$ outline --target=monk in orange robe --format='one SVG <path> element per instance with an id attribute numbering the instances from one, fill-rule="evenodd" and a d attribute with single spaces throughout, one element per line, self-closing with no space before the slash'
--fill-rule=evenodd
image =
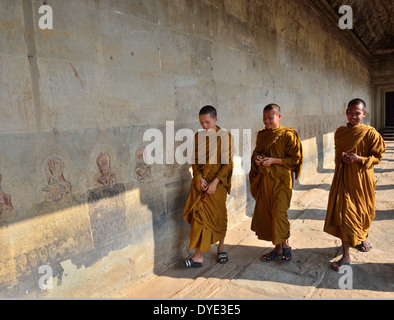
<path id="1" fill-rule="evenodd" d="M 227 254 L 224 250 L 224 241 L 227 230 L 227 210 L 226 206 L 227 194 L 230 194 L 233 168 L 232 153 L 232 143 L 230 133 L 216 125 L 217 119 L 217 112 L 215 108 L 211 106 L 206 106 L 200 110 L 199 119 L 204 130 L 195 134 L 195 160 L 192 166 L 193 173 L 193 177 L 189 194 L 184 209 L 183 219 L 191 225 L 190 234 L 190 242 L 189 247 L 196 250 L 195 254 L 192 258 L 182 262 L 181 267 L 201 267 L 203 262 L 203 252 L 209 251 L 212 244 L 219 242 L 218 251 L 218 262 L 222 264 L 227 263 L 229 259 Z"/>
<path id="2" fill-rule="evenodd" d="M 282 127 L 279 123 L 281 118 L 280 107 L 275 104 L 271 104 L 265 107 L 263 121 L 266 127 L 258 133 L 256 147 L 252 156 L 251 170 L 249 174 L 250 186 L 251 193 L 256 202 L 251 228 L 256 234 L 260 240 L 271 241 L 275 246 L 274 250 L 260 259 L 264 262 L 271 261 L 280 256 L 283 262 L 291 262 L 292 255 L 288 240 L 290 236 L 290 224 L 288 220 L 287 213 L 290 206 L 294 181 L 293 172 L 295 173 L 295 179 L 299 178 L 301 172 L 303 159 L 302 152 L 302 145 L 297 132 L 293 128 Z"/>
<path id="3" fill-rule="evenodd" d="M 331 268 L 337 271 L 351 262 L 349 251 L 350 246 L 354 247 L 359 245 L 360 251 L 367 252 L 373 248 L 368 241 L 368 235 L 371 224 L 375 217 L 375 188 L 374 165 L 378 165 L 385 151 L 385 144 L 380 134 L 374 128 L 360 123 L 366 114 L 366 106 L 364 101 L 360 99 L 355 99 L 350 102 L 346 111 L 348 122 L 347 126 L 341 127 L 335 132 L 335 172 L 330 191 L 326 217 L 324 231 L 342 240 L 343 254 L 341 260 L 331 263 Z"/>

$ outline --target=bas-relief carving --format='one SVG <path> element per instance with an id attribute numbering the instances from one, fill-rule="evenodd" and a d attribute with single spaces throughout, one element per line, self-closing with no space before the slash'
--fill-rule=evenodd
<path id="1" fill-rule="evenodd" d="M 59 270 L 55 271 L 61 277 L 62 269 L 58 263 L 67 259 L 74 259 L 76 263 L 83 264 L 94 256 L 98 259 L 106 255 L 110 251 L 122 248 L 128 244 L 129 240 L 126 228 L 126 217 L 124 199 L 124 186 L 116 184 L 116 174 L 111 168 L 111 159 L 108 153 L 101 153 L 96 160 L 99 172 L 94 177 L 95 183 L 103 188 L 93 190 L 88 193 L 88 201 L 91 225 L 89 229 L 72 235 L 52 239 L 36 247 L 18 253 L 8 264 L 12 263 L 12 268 L 15 272 L 15 277 L 9 278 L 4 284 L 13 282 L 34 275 L 38 266 L 48 264 Z M 42 189 L 46 200 L 57 202 L 71 192 L 71 185 L 64 177 L 65 164 L 57 157 L 49 157 L 44 162 L 44 168 L 47 184 Z M 0 187 L 0 213 L 3 208 L 12 208 L 11 197 L 3 192 Z M 144 169 L 140 177 L 148 177 Z M 0 261 L 0 268 L 7 264 Z"/>
<path id="2" fill-rule="evenodd" d="M 108 153 L 101 153 L 97 158 L 96 162 L 99 172 L 93 177 L 97 185 L 104 186 L 103 191 L 98 189 L 89 193 L 88 201 L 91 226 L 90 230 L 67 237 L 48 242 L 25 252 L 21 252 L 13 258 L 17 278 L 22 278 L 33 273 L 38 266 L 46 264 L 55 265 L 61 261 L 92 250 L 89 245 L 93 239 L 93 245 L 99 257 L 106 255 L 110 251 L 119 249 L 128 244 L 130 240 L 127 235 L 125 207 L 123 196 L 124 192 L 122 186 L 116 184 L 116 174 L 111 168 L 111 158 Z M 56 202 L 72 192 L 70 183 L 64 177 L 65 164 L 57 157 L 50 157 L 45 160 L 44 168 L 47 184 L 42 189 L 45 199 Z M 136 158 L 135 175 L 138 181 L 147 180 L 151 175 L 151 166 L 145 163 L 144 158 L 145 147 L 139 147 L 135 154 Z M 7 208 L 13 209 L 11 202 L 11 197 L 3 192 L 0 186 L 0 209 Z M 171 175 L 179 165 L 175 164 L 166 167 L 166 172 Z M 154 202 L 152 198 L 150 202 Z"/>
<path id="3" fill-rule="evenodd" d="M 71 192 L 71 184 L 67 181 L 65 179 L 63 175 L 64 169 L 64 163 L 58 159 L 54 158 L 46 160 L 45 168 L 45 172 L 47 179 L 47 185 L 42 188 L 42 191 L 44 191 L 44 197 L 46 200 L 57 201 L 61 200 L 65 196 Z"/>
<path id="4" fill-rule="evenodd" d="M 111 165 L 111 159 L 108 153 L 101 153 L 98 157 L 96 161 L 97 165 L 99 169 L 99 173 L 96 174 L 94 179 L 96 183 L 96 184 L 104 186 L 111 185 L 115 184 L 115 178 L 116 174 L 115 172 L 111 170 L 110 163 Z"/>
<path id="5" fill-rule="evenodd" d="M 111 251 L 115 251 L 121 249 L 129 244 L 129 236 L 127 232 L 126 215 L 126 205 L 124 201 L 125 193 L 126 190 L 123 184 L 115 184 L 112 186 L 104 186 L 100 188 L 89 190 L 87 199 L 88 201 L 90 224 L 94 248 L 92 253 L 96 258 L 100 258 L 106 255 Z"/>
<path id="6" fill-rule="evenodd" d="M 8 194 L 4 193 L 1 187 L 2 176 L 0 173 L 0 214 L 5 209 L 14 209 L 11 202 L 11 196 Z"/>
<path id="7" fill-rule="evenodd" d="M 135 156 L 136 158 L 135 176 L 138 181 L 143 181 L 147 179 L 151 176 L 151 167 L 150 165 L 145 163 L 144 158 L 145 147 L 141 147 L 136 150 Z"/>

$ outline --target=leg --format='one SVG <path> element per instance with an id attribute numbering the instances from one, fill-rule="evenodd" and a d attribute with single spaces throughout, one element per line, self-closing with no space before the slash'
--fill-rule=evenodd
<path id="1" fill-rule="evenodd" d="M 224 239 L 223 239 L 219 241 L 218 250 L 218 252 L 223 252 L 224 250 Z"/>
<path id="2" fill-rule="evenodd" d="M 331 268 L 336 271 L 339 271 L 341 268 L 342 267 L 346 265 L 350 265 L 351 262 L 349 250 L 350 246 L 349 244 L 343 241 L 342 242 L 342 248 L 343 252 L 342 257 L 339 261 L 334 262 L 331 264 Z"/>
<path id="3" fill-rule="evenodd" d="M 223 239 L 219 241 L 218 250 L 218 261 L 220 264 L 224 264 L 228 262 L 228 256 L 226 252 L 224 250 L 224 239 Z"/>
<path id="4" fill-rule="evenodd" d="M 349 250 L 350 246 L 349 244 L 343 241 L 342 244 L 343 253 L 342 257 L 340 261 L 344 262 L 349 263 L 351 262 Z"/>
<path id="5" fill-rule="evenodd" d="M 284 247 L 285 248 L 290 248 L 289 244 L 289 240 L 287 239 L 286 241 L 281 244 L 283 250 Z"/>

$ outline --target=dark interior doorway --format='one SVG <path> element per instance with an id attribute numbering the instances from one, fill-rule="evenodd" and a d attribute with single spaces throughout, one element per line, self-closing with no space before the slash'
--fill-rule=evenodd
<path id="1" fill-rule="evenodd" d="M 394 126 L 394 92 L 387 92 L 386 95 L 386 103 L 385 110 L 386 108 L 385 126 Z"/>

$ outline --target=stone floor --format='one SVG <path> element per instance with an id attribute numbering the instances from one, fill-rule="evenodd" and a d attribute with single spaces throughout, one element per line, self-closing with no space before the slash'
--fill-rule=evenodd
<path id="1" fill-rule="evenodd" d="M 290 244 L 293 250 L 293 260 L 289 265 L 279 260 L 268 263 L 262 263 L 259 257 L 273 249 L 271 243 L 257 240 L 256 236 L 250 230 L 250 218 L 229 229 L 226 239 L 226 247 L 230 260 L 228 264 L 222 266 L 216 262 L 217 246 L 212 246 L 212 250 L 204 255 L 204 267 L 195 269 L 182 269 L 175 264 L 161 275 L 156 275 L 138 286 L 118 296 L 124 298 L 148 298 L 167 299 L 171 298 L 192 299 L 241 299 L 312 298 L 316 299 L 347 298 L 394 298 L 394 142 L 387 142 L 387 151 L 380 165 L 374 169 L 377 181 L 376 194 L 376 218 L 371 227 L 369 240 L 374 248 L 370 253 L 363 253 L 354 248 L 351 249 L 352 264 L 350 271 L 342 274 L 329 269 L 330 262 L 341 257 L 340 241 L 322 231 L 325 217 L 328 195 L 333 175 L 333 169 L 326 169 L 304 181 L 295 188 L 289 216 L 291 223 L 291 233 Z M 340 284 L 352 285 L 352 289 L 341 289 Z M 350 280 L 344 281 L 348 276 Z"/>

